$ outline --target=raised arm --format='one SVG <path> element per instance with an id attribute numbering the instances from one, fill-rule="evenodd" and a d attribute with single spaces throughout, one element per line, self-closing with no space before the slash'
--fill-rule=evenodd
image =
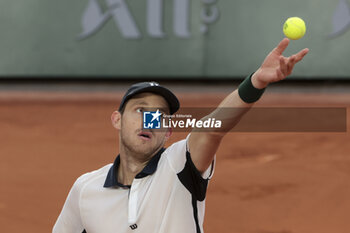
<path id="1" fill-rule="evenodd" d="M 252 75 L 242 82 L 238 89 L 234 91 L 225 98 L 214 111 L 205 117 L 204 120 L 207 118 L 214 118 L 222 121 L 222 127 L 220 131 L 212 132 L 200 132 L 200 130 L 193 130 L 190 135 L 188 144 L 192 160 L 198 170 L 202 173 L 209 167 L 219 146 L 221 141 L 225 134 L 237 124 L 241 118 L 253 105 L 260 97 L 269 83 L 277 82 L 284 79 L 291 74 L 295 64 L 302 60 L 304 56 L 308 53 L 309 49 L 304 49 L 297 53 L 289 57 L 284 57 L 282 54 L 289 44 L 289 40 L 285 37 L 268 55 L 258 70 Z"/>

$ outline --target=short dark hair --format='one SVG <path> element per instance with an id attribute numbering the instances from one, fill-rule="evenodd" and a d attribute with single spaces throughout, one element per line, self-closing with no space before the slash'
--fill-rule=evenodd
<path id="1" fill-rule="evenodd" d="M 125 110 L 126 103 L 125 103 L 122 108 L 117 111 L 119 111 L 122 116 Z"/>

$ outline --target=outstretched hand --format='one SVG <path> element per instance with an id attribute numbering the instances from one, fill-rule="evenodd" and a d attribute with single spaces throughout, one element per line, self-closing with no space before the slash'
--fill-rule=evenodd
<path id="1" fill-rule="evenodd" d="M 284 79 L 292 73 L 295 64 L 302 60 L 305 55 L 309 52 L 309 49 L 304 49 L 297 53 L 289 57 L 284 57 L 282 54 L 288 46 L 289 42 L 289 39 L 285 38 L 279 43 L 279 45 L 270 52 L 258 70 L 254 74 L 252 77 L 252 83 L 256 88 L 261 89 L 266 87 L 270 83 L 277 82 Z"/>

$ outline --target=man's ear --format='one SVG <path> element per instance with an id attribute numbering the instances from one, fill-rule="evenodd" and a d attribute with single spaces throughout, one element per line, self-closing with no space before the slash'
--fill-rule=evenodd
<path id="1" fill-rule="evenodd" d="M 169 128 L 166 133 L 165 136 L 165 140 L 167 141 L 170 137 L 172 134 L 172 128 Z"/>
<path id="2" fill-rule="evenodd" d="M 121 113 L 118 111 L 114 111 L 111 116 L 111 120 L 113 127 L 119 130 L 121 129 Z"/>

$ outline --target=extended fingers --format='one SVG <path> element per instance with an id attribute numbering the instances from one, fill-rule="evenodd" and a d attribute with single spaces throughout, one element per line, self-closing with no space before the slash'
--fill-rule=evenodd
<path id="1" fill-rule="evenodd" d="M 264 70 L 264 75 L 269 76 L 264 78 L 266 78 L 268 83 L 275 82 L 279 81 L 284 79 L 291 74 L 294 68 L 295 64 L 303 59 L 305 55 L 309 52 L 309 49 L 304 49 L 297 53 L 289 57 L 284 57 L 282 54 L 287 47 L 288 47 L 289 41 L 286 37 L 279 44 L 267 57 L 261 67 L 261 70 Z M 275 72 L 275 74 L 272 73 Z"/>
<path id="2" fill-rule="evenodd" d="M 279 77 L 278 76 L 279 80 L 280 80 L 286 77 L 291 74 L 295 64 L 296 64 L 296 55 L 293 55 L 292 57 L 286 58 L 282 56 L 279 57 L 279 70 L 277 75 L 280 76 L 281 73 L 283 76 L 283 78 Z"/>
<path id="3" fill-rule="evenodd" d="M 295 63 L 296 63 L 302 60 L 304 57 L 309 51 L 309 50 L 310 49 L 306 48 L 302 50 L 293 56 L 297 57 L 295 59 Z"/>
<path id="4" fill-rule="evenodd" d="M 290 75 L 291 74 L 295 64 L 296 56 L 294 55 L 288 58 L 284 58 L 286 57 L 281 56 L 279 60 L 280 62 L 280 69 L 282 73 L 286 76 Z"/>
<path id="5" fill-rule="evenodd" d="M 294 55 L 288 58 L 287 67 L 287 75 L 290 75 L 292 73 L 294 66 L 296 63 L 296 56 Z"/>
<path id="6" fill-rule="evenodd" d="M 310 50 L 306 48 L 297 53 L 298 54 L 293 55 L 287 59 L 286 65 L 287 67 L 287 72 L 285 73 L 286 75 L 287 76 L 291 74 L 296 63 L 297 63 L 302 60 L 309 51 Z"/>
<path id="7" fill-rule="evenodd" d="M 285 38 L 278 44 L 278 45 L 274 50 L 278 55 L 282 55 L 282 54 L 288 46 L 289 44 L 289 39 Z"/>

